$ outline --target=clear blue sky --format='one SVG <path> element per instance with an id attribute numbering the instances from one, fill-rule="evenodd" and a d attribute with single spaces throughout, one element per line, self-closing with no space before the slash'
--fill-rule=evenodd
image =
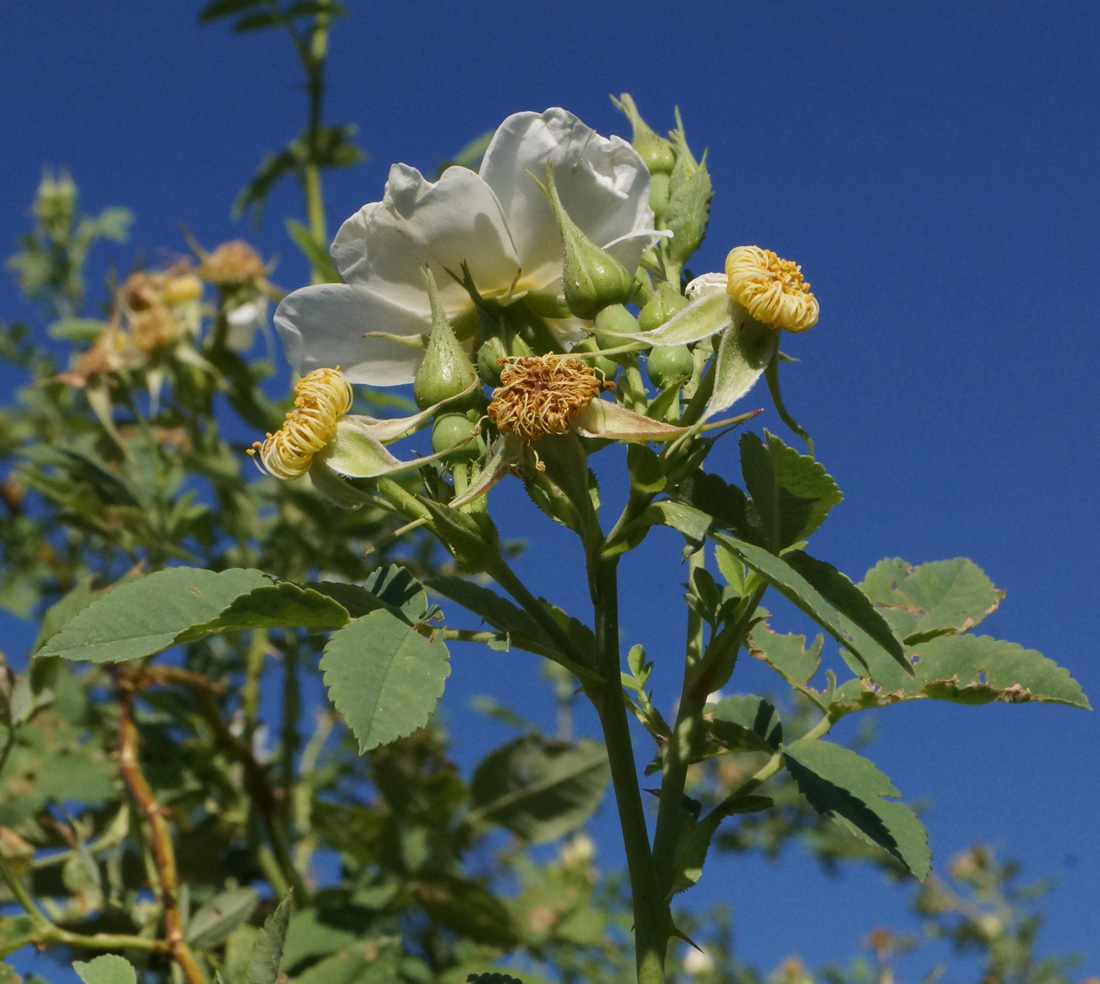
<path id="1" fill-rule="evenodd" d="M 329 120 L 357 122 L 370 163 L 330 178 L 326 193 L 333 223 L 380 196 L 390 162 L 404 161 L 426 170 L 514 111 L 562 104 L 599 130 L 630 134 L 607 96 L 629 90 L 653 125 L 667 129 L 679 104 L 694 147 L 707 147 L 716 190 L 709 240 L 692 264 L 697 273 L 717 268 L 732 245 L 758 243 L 800 262 L 823 307 L 819 326 L 784 347 L 804 361 L 785 374 L 786 397 L 848 497 L 815 538 L 815 552 L 857 577 L 883 555 L 921 561 L 968 554 L 1009 594 L 987 631 L 1042 651 L 1069 668 L 1096 702 L 1100 692 L 1094 628 L 1100 447 L 1097 440 L 1100 298 L 1100 5 L 1094 1 L 986 2 L 678 3 L 367 3 L 351 0 L 352 16 L 337 26 L 332 48 Z M 0 93 L 0 251 L 10 254 L 44 163 L 71 169 L 88 210 L 122 203 L 138 213 L 133 242 L 154 258 L 165 247 L 183 252 L 182 221 L 208 246 L 247 232 L 229 223 L 229 205 L 265 151 L 280 147 L 302 125 L 303 99 L 285 39 L 273 33 L 234 37 L 225 26 L 197 27 L 198 3 L 118 1 L 109 5 L 46 0 L 4 6 Z M 909 799 L 933 798 L 926 820 L 938 862 L 980 837 L 1023 859 L 1029 875 L 1057 874 L 1044 947 L 1091 951 L 1082 973 L 1100 974 L 1098 719 L 1082 712 L 1044 706 L 964 708 L 923 704 L 884 711 L 875 759 Z M 796 866 L 749 863 L 708 877 L 698 895 L 713 898 L 732 885 L 742 956 L 766 968 L 796 950 L 812 965 L 846 956 L 867 928 L 899 919 L 904 899 L 866 873 L 831 882 Z M 636 595 L 623 615 L 632 639 L 653 633 L 674 652 L 682 630 L 664 617 L 681 592 L 670 538 L 653 549 L 670 580 L 657 584 L 638 566 L 625 574 Z M 281 216 L 301 212 L 296 190 L 288 185 L 271 203 L 256 244 L 283 257 L 274 279 L 290 289 L 307 275 L 282 231 Z M 491 680 L 530 680 L 507 659 L 457 659 L 446 703 L 453 715 Z M 21 310 L 8 281 L 0 283 L 0 315 L 8 319 Z M 515 493 L 501 493 L 513 503 L 514 535 L 531 519 Z M 801 914 L 788 932 L 773 929 L 794 910 Z M 473 735 L 480 750 L 500 735 Z"/>

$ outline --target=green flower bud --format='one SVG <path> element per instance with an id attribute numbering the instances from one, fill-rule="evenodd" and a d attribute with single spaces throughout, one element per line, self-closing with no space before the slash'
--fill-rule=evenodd
<path id="1" fill-rule="evenodd" d="M 651 174 L 671 174 L 676 163 L 676 155 L 673 145 L 650 128 L 640 115 L 632 97 L 624 92 L 618 100 L 612 99 L 617 108 L 630 120 L 633 130 L 632 145 L 642 158 Z"/>
<path id="2" fill-rule="evenodd" d="M 672 346 L 656 346 L 650 351 L 647 362 L 647 370 L 651 382 L 660 389 L 665 389 L 678 383 L 691 376 L 694 370 L 694 358 L 692 352 L 687 345 L 676 345 Z"/>
<path id="3" fill-rule="evenodd" d="M 457 396 L 469 388 L 477 379 L 477 372 L 459 343 L 446 318 L 439 300 L 434 278 L 428 268 L 421 268 L 430 301 L 432 314 L 432 325 L 425 354 L 413 381 L 413 394 L 418 407 L 424 409 Z"/>
<path id="4" fill-rule="evenodd" d="M 452 413 L 439 416 L 433 425 L 431 439 L 433 451 L 440 454 L 450 452 L 447 456 L 449 461 L 475 461 L 480 457 L 481 449 L 477 440 L 478 426 L 463 414 Z"/>
<path id="5" fill-rule="evenodd" d="M 658 287 L 656 291 L 640 312 L 638 319 L 638 323 L 642 331 L 652 331 L 665 323 L 681 310 L 688 305 L 688 301 L 673 285 L 663 281 Z"/>
<path id="6" fill-rule="evenodd" d="M 654 213 L 656 221 L 660 223 L 667 210 L 670 194 L 670 179 L 668 175 L 659 173 L 651 175 L 651 183 L 649 199 L 650 206 Z"/>
<path id="7" fill-rule="evenodd" d="M 607 357 L 590 358 L 586 357 L 581 360 L 586 364 L 593 367 L 605 380 L 612 380 L 620 367 L 618 363 Z M 585 355 L 599 351 L 600 347 L 597 336 L 587 336 L 575 345 L 571 351 L 572 355 Z"/>
<path id="8" fill-rule="evenodd" d="M 606 307 L 597 314 L 594 320 L 597 342 L 600 348 L 610 348 L 622 344 L 621 340 L 613 338 L 612 334 L 625 334 L 639 331 L 639 323 L 624 305 L 618 304 Z"/>
<path id="9" fill-rule="evenodd" d="M 709 219 L 709 206 L 714 193 L 705 161 L 705 152 L 702 161 L 696 161 L 687 144 L 681 120 L 677 111 L 677 128 L 671 134 L 676 150 L 676 165 L 670 177 L 669 200 L 663 223 L 675 234 L 668 244 L 669 257 L 682 264 L 694 253 L 704 239 Z"/>
<path id="10" fill-rule="evenodd" d="M 547 185 L 540 185 L 555 214 L 564 247 L 563 288 L 565 300 L 571 313 L 580 318 L 591 319 L 606 305 L 627 302 L 634 293 L 633 272 L 626 269 L 617 259 L 593 242 L 571 219 L 562 204 L 555 185 L 552 166 L 547 164 Z"/>

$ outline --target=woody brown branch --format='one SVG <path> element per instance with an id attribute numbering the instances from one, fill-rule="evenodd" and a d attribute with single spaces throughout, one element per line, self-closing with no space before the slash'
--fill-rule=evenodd
<path id="1" fill-rule="evenodd" d="M 160 806 L 141 768 L 138 751 L 139 734 L 134 715 L 134 686 L 132 680 L 119 676 L 117 680 L 120 692 L 120 728 L 118 754 L 119 771 L 130 792 L 145 817 L 150 829 L 153 853 L 159 882 L 158 893 L 164 916 L 166 943 L 170 954 L 180 967 L 189 984 L 209 984 L 185 938 L 182 916 L 179 907 L 179 880 L 171 832 L 164 808 Z"/>

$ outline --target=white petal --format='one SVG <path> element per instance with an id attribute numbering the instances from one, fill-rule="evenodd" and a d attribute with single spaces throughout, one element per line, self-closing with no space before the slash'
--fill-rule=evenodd
<path id="1" fill-rule="evenodd" d="M 423 355 L 423 348 L 381 338 L 363 338 L 364 332 L 378 330 L 413 338 L 426 332 L 428 325 L 418 313 L 389 302 L 364 289 L 342 284 L 322 284 L 302 288 L 285 297 L 276 311 L 275 320 L 289 362 L 302 376 L 318 368 L 339 367 L 351 382 L 385 386 L 412 382 Z"/>
<path id="2" fill-rule="evenodd" d="M 330 250 L 346 282 L 368 286 L 374 292 L 407 307 L 421 304 L 427 313 L 427 301 L 417 264 L 429 265 L 435 277 L 445 309 L 451 314 L 470 305 L 466 291 L 445 271 L 459 272 L 464 261 L 469 265 L 474 281 L 485 295 L 507 290 L 521 264 L 499 204 L 486 183 L 475 173 L 463 167 L 448 168 L 437 182 L 428 182 L 416 169 L 398 163 L 391 168 L 383 201 L 367 205 L 343 224 Z"/>
<path id="3" fill-rule="evenodd" d="M 619 137 L 604 138 L 566 111 L 554 107 L 541 114 L 531 112 L 515 114 L 501 123 L 485 155 L 480 174 L 499 199 L 524 267 L 525 281 L 561 265 L 561 245 L 552 211 L 530 174 L 544 182 L 548 160 L 554 164 L 555 179 L 563 204 L 573 220 L 601 247 L 638 231 L 650 234 L 649 246 L 658 238 L 653 232 L 653 214 L 648 204 L 650 180 L 645 164 L 629 144 Z"/>

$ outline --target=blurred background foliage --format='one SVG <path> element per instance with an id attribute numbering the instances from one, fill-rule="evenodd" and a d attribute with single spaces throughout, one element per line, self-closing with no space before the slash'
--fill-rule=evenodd
<path id="1" fill-rule="evenodd" d="M 146 982 L 179 978 L 164 932 L 174 918 L 201 977 L 244 984 L 262 925 L 288 891 L 294 898 L 281 966 L 293 984 L 459 982 L 492 966 L 530 982 L 627 982 L 635 979 L 625 880 L 601 867 L 585 825 L 604 795 L 604 775 L 583 775 L 584 741 L 572 738 L 570 682 L 548 673 L 544 699 L 558 704 L 558 733 L 543 734 L 515 709 L 486 703 L 485 712 L 512 725 L 517 735 L 466 776 L 455 763 L 445 719 L 364 757 L 320 695 L 317 636 L 259 631 L 214 636 L 122 670 L 29 659 L 56 627 L 117 581 L 182 562 L 216 571 L 251 566 L 295 582 L 317 578 L 358 582 L 396 559 L 416 574 L 439 570 L 448 561 L 425 540 L 392 541 L 396 522 L 382 511 L 337 509 L 303 485 L 264 478 L 244 454 L 257 435 L 277 428 L 287 407 L 264 392 L 274 370 L 268 311 L 283 292 L 269 280 L 270 265 L 242 240 L 191 249 L 158 264 L 121 252 L 132 217 L 124 207 L 84 214 L 72 176 L 46 173 L 31 208 L 32 224 L 7 262 L 31 313 L 0 323 L 0 356 L 26 383 L 0 406 L 0 606 L 42 625 L 32 650 L 4 651 L 0 675 L 0 980 L 72 980 L 69 964 L 106 952 L 125 954 Z M 677 946 L 670 970 L 679 980 L 852 984 L 965 979 L 1020 984 L 1073 981 L 1073 955 L 1040 955 L 1036 946 L 1047 882 L 1024 884 L 1016 864 L 977 844 L 917 888 L 892 863 L 811 811 L 788 778 L 770 790 L 778 809 L 730 821 L 714 844 L 722 854 L 806 852 L 831 871 L 852 864 L 878 865 L 911 897 L 912 927 L 870 927 L 845 966 L 807 968 L 794 953 L 778 968 L 751 968 L 738 959 L 735 910 L 677 907 L 677 929 L 699 946 Z M 308 98 L 307 123 L 284 149 L 264 159 L 236 206 L 258 220 L 271 187 L 288 176 L 302 187 L 305 221 L 287 218 L 287 229 L 320 280 L 332 278 L 320 181 L 324 170 L 360 160 L 350 126 L 323 122 L 324 66 L 329 27 L 343 9 L 336 3 L 215 0 L 200 15 L 239 31 L 284 30 L 301 65 Z M 493 776 L 538 767 L 572 799 L 568 816 L 556 804 L 515 830 Z M 690 793 L 709 808 L 754 768 L 751 753 L 720 755 L 694 768 Z M 790 923 L 775 930 L 796 940 L 799 921 L 814 918 L 793 900 Z M 475 139 L 462 154 L 474 161 L 485 145 Z M 166 885 L 165 849 L 177 875 Z"/>

